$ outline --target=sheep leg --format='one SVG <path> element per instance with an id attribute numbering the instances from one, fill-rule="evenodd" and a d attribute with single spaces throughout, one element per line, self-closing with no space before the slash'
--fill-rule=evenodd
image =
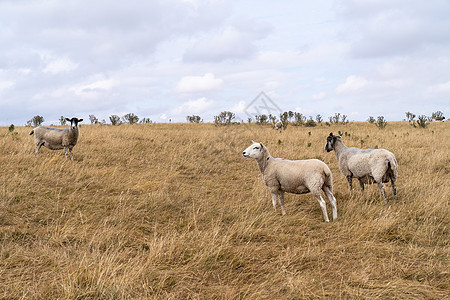
<path id="1" fill-rule="evenodd" d="M 381 193 L 385 202 L 387 203 L 386 194 L 385 196 L 385 191 L 382 181 L 381 181 L 377 182 L 377 183 L 381 191 Z"/>
<path id="2" fill-rule="evenodd" d="M 350 191 L 352 190 L 352 176 L 350 175 L 348 176 L 346 176 L 348 182 L 348 186 Z"/>
<path id="3" fill-rule="evenodd" d="M 273 192 L 271 193 L 272 197 L 272 202 L 274 211 L 276 211 L 276 204 L 278 196 L 278 194 L 276 191 L 275 193 Z"/>
<path id="4" fill-rule="evenodd" d="M 324 186 L 323 189 L 323 190 L 329 201 L 332 207 L 332 212 L 333 222 L 337 217 L 337 209 L 336 200 L 331 190 L 328 186 Z"/>
<path id="5" fill-rule="evenodd" d="M 44 143 L 45 142 L 40 142 L 42 143 L 37 144 L 35 150 L 35 155 L 39 154 L 38 153 L 38 152 Z"/>
<path id="6" fill-rule="evenodd" d="M 67 153 L 67 148 L 68 147 L 64 146 L 65 157 L 67 160 L 68 151 Z"/>
<path id="7" fill-rule="evenodd" d="M 284 206 L 284 192 L 281 192 L 280 190 L 278 197 L 279 203 L 281 207 L 282 214 L 283 216 L 286 215 L 286 214 Z"/>
<path id="8" fill-rule="evenodd" d="M 395 201 L 397 190 L 395 183 L 395 181 L 391 176 L 391 183 L 393 191 L 393 201 Z"/>
<path id="9" fill-rule="evenodd" d="M 69 151 L 71 156 L 71 160 L 73 160 L 73 156 L 72 147 L 69 147 Z"/>
<path id="10" fill-rule="evenodd" d="M 361 187 L 361 192 L 364 193 L 364 184 L 362 180 L 360 179 L 359 178 L 360 189 Z"/>
<path id="11" fill-rule="evenodd" d="M 319 203 L 320 207 L 321 207 L 324 219 L 325 222 L 329 222 L 329 218 L 328 217 L 326 208 L 326 204 L 319 192 L 318 194 L 313 194 L 315 198 L 316 198 Z"/>

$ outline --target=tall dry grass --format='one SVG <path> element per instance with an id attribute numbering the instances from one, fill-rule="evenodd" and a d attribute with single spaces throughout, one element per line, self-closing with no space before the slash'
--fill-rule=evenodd
<path id="1" fill-rule="evenodd" d="M 450 123 L 433 123 L 426 129 L 411 128 L 407 123 L 390 123 L 384 131 L 366 123 L 351 123 L 344 126 L 305 128 L 290 127 L 281 134 L 268 127 L 240 125 L 219 128 L 209 124 L 166 124 L 107 126 L 81 126 L 79 145 L 74 148 L 74 161 L 65 160 L 63 152 L 44 149 L 35 157 L 30 128 L 17 128 L 18 134 L 12 137 L 6 128 L 0 128 L 0 297 L 6 299 L 241 299 L 316 299 L 444 299 L 449 297 L 449 164 Z M 287 216 L 282 217 L 279 211 L 273 213 L 269 192 L 263 184 L 255 162 L 242 157 L 241 152 L 250 144 L 250 138 L 265 143 L 273 156 L 293 159 L 318 158 L 327 163 L 333 173 L 339 216 L 336 222 L 324 223 L 318 203 L 309 195 L 285 195 Z M 370 186 L 363 196 L 357 188 L 350 194 L 344 177 L 339 171 L 334 153 L 326 153 L 323 148 L 328 134 L 339 130 L 348 134 L 343 139 L 348 146 L 387 148 L 395 154 L 399 163 L 398 200 L 393 203 L 390 185 L 385 186 L 390 202 L 385 204 L 376 185 Z"/>

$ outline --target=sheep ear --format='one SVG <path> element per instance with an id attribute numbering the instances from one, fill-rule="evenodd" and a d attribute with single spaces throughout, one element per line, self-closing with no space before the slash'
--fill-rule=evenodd
<path id="1" fill-rule="evenodd" d="M 261 143 L 260 142 L 261 149 L 264 149 L 266 147 Z"/>
<path id="2" fill-rule="evenodd" d="M 343 133 L 342 133 L 338 136 L 341 137 L 343 136 Z"/>
<path id="3" fill-rule="evenodd" d="M 79 119 L 78 122 L 82 122 L 83 120 L 84 119 Z"/>
<path id="4" fill-rule="evenodd" d="M 67 118 L 65 118 L 66 121 L 71 122 L 71 119 Z"/>
<path id="5" fill-rule="evenodd" d="M 252 139 L 251 142 L 253 145 L 255 143 Z"/>
<path id="6" fill-rule="evenodd" d="M 329 137 L 333 137 L 333 133 L 330 133 Z"/>

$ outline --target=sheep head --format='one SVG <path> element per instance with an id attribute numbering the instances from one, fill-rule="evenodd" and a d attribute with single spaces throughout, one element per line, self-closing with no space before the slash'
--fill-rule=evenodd
<path id="1" fill-rule="evenodd" d="M 259 159 L 263 158 L 267 150 L 267 148 L 261 143 L 251 141 L 252 143 L 253 144 L 243 151 L 242 155 L 246 158 L 253 158 L 258 160 Z"/>
<path id="2" fill-rule="evenodd" d="M 68 122 L 70 122 L 71 126 L 70 125 L 71 129 L 76 129 L 78 125 L 78 123 L 83 121 L 83 119 L 79 119 L 74 117 L 75 118 L 70 119 L 66 118 L 64 119 Z"/>
<path id="3" fill-rule="evenodd" d="M 334 136 L 333 133 L 329 133 L 331 134 L 327 137 L 327 141 L 325 146 L 325 150 L 328 152 L 333 151 L 335 148 L 335 144 L 337 140 L 341 138 L 342 134 L 338 136 Z"/>

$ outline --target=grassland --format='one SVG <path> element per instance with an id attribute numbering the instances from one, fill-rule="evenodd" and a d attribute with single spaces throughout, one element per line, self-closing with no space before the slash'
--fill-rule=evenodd
<path id="1" fill-rule="evenodd" d="M 18 135 L 11 135 L 6 127 L 0 129 L 0 299 L 318 299 L 446 299 L 450 298 L 449 269 L 449 235 L 450 123 L 433 123 L 426 129 L 413 128 L 404 122 L 390 123 L 383 131 L 367 123 L 351 123 L 345 126 L 291 127 L 280 133 L 268 127 L 239 125 L 219 127 L 209 124 L 162 124 L 107 126 L 87 125 L 81 127 L 79 143 L 74 149 L 74 161 L 66 160 L 63 151 L 53 151 L 43 148 L 36 158 L 33 153 L 34 147 L 29 128 L 17 128 Z M 339 216 L 336 222 L 324 223 L 318 203 L 311 195 L 285 195 L 286 216 L 272 210 L 270 194 L 262 182 L 256 163 L 240 155 L 252 139 L 266 143 L 273 156 L 293 159 L 318 158 L 327 163 L 333 174 Z M 376 185 L 369 186 L 363 196 L 357 188 L 350 194 L 344 177 L 339 171 L 334 153 L 325 153 L 324 148 L 327 134 L 339 131 L 350 133 L 342 139 L 349 146 L 387 148 L 395 154 L 399 164 L 398 199 L 393 203 L 390 184 L 385 185 L 390 203 L 384 203 Z"/>

